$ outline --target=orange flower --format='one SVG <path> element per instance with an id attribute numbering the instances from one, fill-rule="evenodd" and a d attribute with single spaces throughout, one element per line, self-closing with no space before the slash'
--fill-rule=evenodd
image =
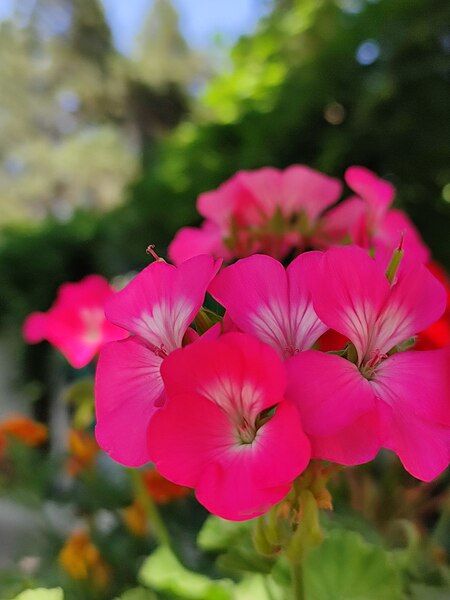
<path id="1" fill-rule="evenodd" d="M 122 517 L 125 524 L 129 531 L 135 536 L 142 537 L 146 535 L 148 530 L 147 523 L 147 518 L 145 509 L 141 502 L 136 499 L 133 503 L 122 511 Z"/>
<path id="2" fill-rule="evenodd" d="M 169 481 L 159 474 L 156 469 L 150 469 L 142 473 L 143 482 L 148 493 L 157 504 L 164 504 L 170 502 L 171 500 L 184 497 L 189 494 L 191 490 L 189 488 L 177 485 Z"/>
<path id="3" fill-rule="evenodd" d="M 28 446 L 33 447 L 40 445 L 47 440 L 47 427 L 44 425 L 22 415 L 14 415 L 0 423 L 0 452 L 5 448 L 8 435 L 9 436 L 15 438 Z"/>
<path id="4" fill-rule="evenodd" d="M 74 531 L 66 541 L 59 554 L 58 560 L 61 566 L 69 576 L 76 580 L 87 580 L 92 581 L 95 586 L 99 588 L 106 588 L 110 579 L 110 569 L 103 559 L 98 549 L 92 542 L 87 532 L 83 531 Z"/>
<path id="5" fill-rule="evenodd" d="M 69 450 L 70 456 L 66 465 L 66 469 L 71 476 L 76 476 L 83 470 L 91 468 L 96 456 L 99 451 L 99 448 L 94 438 L 89 434 L 85 432 L 72 429 L 69 433 Z"/>

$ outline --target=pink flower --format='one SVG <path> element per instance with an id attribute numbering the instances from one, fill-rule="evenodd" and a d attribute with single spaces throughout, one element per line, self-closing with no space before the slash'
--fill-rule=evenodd
<path id="1" fill-rule="evenodd" d="M 169 256 L 177 264 L 201 251 L 225 258 L 242 257 L 258 252 L 264 252 L 281 259 L 294 248 L 302 247 L 308 235 L 314 228 L 322 212 L 340 198 L 341 184 L 335 179 L 302 165 L 294 165 L 284 170 L 267 167 L 253 171 L 240 171 L 216 190 L 199 195 L 197 206 L 199 212 L 206 220 L 200 229 L 188 228 L 180 230 L 169 248 Z"/>
<path id="2" fill-rule="evenodd" d="M 109 321 L 129 331 L 131 335 L 128 339 L 106 345 L 101 351 L 97 368 L 95 393 L 97 422 L 96 435 L 99 445 L 117 461 L 128 466 L 139 466 L 149 461 L 147 431 L 152 416 L 164 402 L 164 387 L 160 372 L 161 364 L 170 353 L 183 345 L 188 328 L 201 308 L 207 287 L 222 263 L 202 254 L 176 267 L 161 261 L 156 261 L 147 267 L 110 300 L 106 308 L 106 314 Z M 190 335 L 189 340 L 195 337 Z"/>
<path id="3" fill-rule="evenodd" d="M 318 267 L 313 284 L 314 307 L 321 320 L 330 327 L 351 340 L 357 352 L 353 363 L 338 355 L 326 354 L 311 350 L 299 354 L 287 361 L 288 379 L 287 397 L 296 403 L 301 413 L 303 426 L 312 443 L 313 456 L 349 465 L 371 460 L 382 446 L 395 452 L 409 473 L 428 482 L 446 468 L 449 460 L 450 424 L 448 375 L 449 355 L 447 350 L 424 351 L 399 351 L 398 345 L 427 327 L 437 319 L 445 309 L 446 297 L 445 289 L 422 264 L 402 271 L 393 286 L 388 281 L 381 263 L 370 258 L 366 251 L 357 247 L 341 247 L 327 251 Z"/>
<path id="4" fill-rule="evenodd" d="M 75 283 L 65 283 L 59 288 L 57 298 L 53 305 L 46 313 L 36 312 L 29 315 L 23 324 L 23 334 L 26 341 L 31 344 L 38 343 L 45 339 L 57 348 L 66 358 L 71 365 L 76 368 L 81 368 L 87 365 L 97 353 L 102 345 L 110 341 L 125 338 L 128 334 L 124 330 L 108 322 L 105 317 L 104 308 L 106 301 L 114 295 L 115 291 L 104 278 L 98 275 L 91 275 Z"/>
<path id="5" fill-rule="evenodd" d="M 429 257 L 429 252 L 414 225 L 403 211 L 390 208 L 395 195 L 395 189 L 392 184 L 378 177 L 368 169 L 358 166 L 348 168 L 345 174 L 346 183 L 356 194 L 329 211 L 324 217 L 319 232 L 316 236 L 317 245 L 328 246 L 332 244 L 353 243 L 365 248 L 374 248 L 377 256 L 383 257 L 388 261 L 393 251 L 399 243 L 400 237 L 404 236 L 404 246 L 407 261 L 426 263 Z"/>
<path id="6" fill-rule="evenodd" d="M 293 480 L 307 467 L 310 455 L 309 443 L 302 430 L 298 410 L 284 399 L 286 382 L 284 367 L 274 350 L 251 336 L 240 333 L 228 333 L 213 341 L 200 341 L 174 353 L 163 362 L 162 371 L 167 397 L 164 407 L 153 416 L 148 433 L 150 456 L 163 476 L 177 484 L 195 488 L 197 499 L 212 513 L 231 520 L 245 520 L 259 515 L 286 496 Z"/>
<path id="7" fill-rule="evenodd" d="M 308 252 L 299 256 L 285 269 L 282 264 L 273 258 L 263 255 L 255 255 L 241 260 L 221 271 L 210 285 L 209 291 L 226 309 L 226 315 L 239 330 L 254 335 L 277 350 L 281 358 L 286 358 L 311 347 L 327 329 L 317 316 L 313 308 L 309 281 L 321 258 L 321 252 Z"/>

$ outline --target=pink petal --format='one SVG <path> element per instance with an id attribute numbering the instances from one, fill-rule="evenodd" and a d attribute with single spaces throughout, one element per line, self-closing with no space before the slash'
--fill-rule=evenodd
<path id="1" fill-rule="evenodd" d="M 263 426 L 258 430 L 257 435 L 252 445 L 254 465 L 254 479 L 257 484 L 264 488 L 292 482 L 308 465 L 311 453 L 309 441 L 303 430 L 299 412 L 293 404 L 287 401 L 282 401 L 276 408 L 274 416 Z"/>
<path id="2" fill-rule="evenodd" d="M 286 398 L 294 403 L 299 410 L 304 430 L 308 435 L 319 436 L 326 436 L 333 435 L 349 425 L 364 414 L 374 410 L 376 403 L 374 394 L 369 383 L 361 374 L 354 364 L 336 355 L 326 354 L 313 350 L 300 353 L 286 361 L 288 381 L 286 393 Z"/>
<path id="3" fill-rule="evenodd" d="M 310 446 L 308 440 L 302 431 L 298 413 L 294 406 L 286 402 L 281 402 L 271 420 L 261 427 L 253 443 L 221 454 L 219 460 L 207 467 L 200 480 L 196 492 L 197 498 L 207 509 L 223 518 L 234 520 L 249 519 L 264 513 L 273 505 L 282 499 L 289 491 L 293 480 L 306 468 L 310 458 Z"/>
<path id="4" fill-rule="evenodd" d="M 311 279 L 315 277 L 318 268 L 322 258 L 322 253 L 318 252 L 307 252 L 300 255 L 290 263 L 286 271 L 288 280 L 289 294 L 289 316 L 291 337 L 293 347 L 299 351 L 311 348 L 318 339 L 328 328 L 325 324 L 321 322 L 314 310 L 312 301 L 311 286 Z"/>
<path id="5" fill-rule="evenodd" d="M 419 264 L 400 273 L 397 283 L 392 286 L 389 298 L 376 323 L 374 335 L 371 345 L 372 349 L 378 348 L 382 353 L 390 351 L 395 345 L 422 331 L 437 320 L 445 311 L 447 299 L 445 287 L 433 276 L 425 266 Z"/>
<path id="6" fill-rule="evenodd" d="M 230 455 L 228 462 L 223 465 L 215 462 L 205 466 L 205 470 L 196 490 L 196 496 L 199 502 L 212 513 L 222 518 L 234 521 L 240 521 L 250 519 L 265 513 L 274 505 L 285 497 L 291 489 L 291 483 L 272 488 L 263 488 L 255 487 L 252 477 L 252 463 L 249 451 L 244 450 L 241 454 Z"/>
<path id="7" fill-rule="evenodd" d="M 272 217 L 277 207 L 281 205 L 280 198 L 280 194 L 282 186 L 282 175 L 279 170 L 271 167 L 267 167 L 252 171 L 241 171 L 236 176 L 236 180 L 248 194 L 244 201 L 242 200 L 236 203 L 235 211 L 238 221 L 244 224 L 255 225 L 264 221 Z"/>
<path id="8" fill-rule="evenodd" d="M 47 336 L 48 322 L 47 315 L 42 312 L 34 312 L 27 317 L 23 325 L 23 336 L 26 342 L 30 344 L 35 344 L 44 340 Z"/>
<path id="9" fill-rule="evenodd" d="M 391 406 L 394 411 L 401 406 L 404 412 L 413 414 L 418 418 L 450 427 L 450 348 L 436 350 L 420 351 L 410 351 L 397 353 L 380 363 L 375 372 L 371 384 L 376 394 Z"/>
<path id="10" fill-rule="evenodd" d="M 144 339 L 154 347 L 161 348 L 168 353 L 181 346 L 184 334 L 202 305 L 208 285 L 220 267 L 221 261 L 215 261 L 211 256 L 201 255 L 188 260 L 177 267 L 158 261 L 151 264 L 140 273 L 121 291 L 116 294 L 106 305 L 106 315 L 109 320 Z"/>
<path id="11" fill-rule="evenodd" d="M 198 212 L 206 219 L 220 227 L 221 231 L 228 231 L 230 224 L 236 208 L 240 204 L 245 204 L 249 199 L 249 194 L 242 186 L 239 181 L 239 173 L 238 173 L 221 185 L 215 190 L 203 193 L 198 197 L 197 204 Z"/>
<path id="12" fill-rule="evenodd" d="M 367 208 L 362 200 L 356 197 L 352 197 L 345 200 L 327 212 L 321 219 L 319 231 L 315 234 L 314 239 L 315 244 L 320 247 L 328 247 L 335 244 L 340 244 L 353 243 L 365 246 L 367 241 L 366 227 L 367 219 Z"/>
<path id="13" fill-rule="evenodd" d="M 116 461 L 127 466 L 140 466 L 150 461 L 148 448 L 147 431 L 151 418 L 158 409 L 163 391 L 163 385 L 160 373 L 162 359 L 156 355 L 139 340 L 130 338 L 122 341 L 110 343 L 104 346 L 100 353 L 96 374 L 95 395 L 97 424 L 96 435 L 99 445 Z"/>
<path id="14" fill-rule="evenodd" d="M 436 477 L 448 466 L 450 441 L 450 411 L 449 348 L 440 350 L 428 351 L 413 351 L 396 354 L 381 363 L 377 368 L 371 384 L 375 392 L 384 403 L 383 413 L 385 436 L 384 446 L 397 454 L 407 471 L 419 479 L 429 481 Z"/>
<path id="15" fill-rule="evenodd" d="M 223 243 L 223 234 L 217 225 L 206 220 L 200 228 L 188 227 L 180 229 L 169 246 L 168 253 L 170 259 L 174 264 L 179 265 L 183 262 L 195 256 L 206 254 L 217 257 L 229 258 L 229 252 Z"/>
<path id="16" fill-rule="evenodd" d="M 283 355 L 290 343 L 289 334 L 289 320 L 288 287 L 285 269 L 277 260 L 265 255 L 254 255 L 237 262 L 221 271 L 210 285 L 209 290 L 213 297 L 223 305 L 232 321 L 240 330 L 254 335 L 264 342 L 270 345 Z"/>
<path id="17" fill-rule="evenodd" d="M 312 223 L 316 221 L 320 214 L 329 206 L 335 203 L 338 199 L 342 190 L 342 186 L 339 181 L 320 172 L 303 165 L 293 165 L 285 170 L 282 174 L 281 210 L 285 216 L 287 216 L 304 211 L 307 216 Z"/>
<path id="18" fill-rule="evenodd" d="M 225 412 L 217 404 L 198 394 L 187 393 L 169 396 L 165 404 L 152 418 L 148 433 L 149 455 L 161 474 L 172 482 L 190 487 L 196 487 L 208 464 L 216 460 L 218 454 L 225 452 L 236 443 L 232 425 Z M 186 349 L 173 354 L 170 358 L 181 352 L 185 352 L 189 348 L 193 348 L 198 344 L 194 344 Z"/>
<path id="19" fill-rule="evenodd" d="M 443 472 L 447 467 L 449 463 L 450 435 L 450 428 L 422 419 L 413 412 L 409 411 L 405 404 L 399 403 L 396 407 L 392 406 L 390 412 L 391 416 L 386 425 L 387 434 L 384 446 L 397 454 L 406 470 L 415 477 L 423 481 L 431 481 Z"/>
<path id="20" fill-rule="evenodd" d="M 330 461 L 347 466 L 352 466 L 362 464 L 370 461 L 374 459 L 382 445 L 381 426 L 377 408 L 371 411 L 362 415 L 341 430 L 331 435 L 325 436 L 318 436 L 310 435 L 313 458 Z"/>
<path id="21" fill-rule="evenodd" d="M 430 257 L 430 251 L 421 238 L 419 233 L 414 225 L 407 215 L 403 211 L 396 209 L 392 209 L 387 212 L 374 235 L 374 242 L 377 258 L 381 256 L 386 256 L 386 266 L 389 262 L 393 252 L 398 246 L 401 239 L 403 240 L 404 256 L 402 260 L 403 265 L 408 263 L 414 265 L 426 263 Z"/>
<path id="22" fill-rule="evenodd" d="M 163 362 L 162 373 L 167 393 L 170 398 L 179 394 L 200 394 L 226 408 L 236 401 L 251 404 L 251 415 L 256 416 L 259 412 L 276 404 L 283 398 L 286 383 L 283 365 L 274 350 L 251 336 L 241 333 L 226 333 L 217 340 L 200 339 L 195 343 L 173 353 Z"/>
<path id="23" fill-rule="evenodd" d="M 241 260 L 223 270 L 210 285 L 209 291 L 226 309 L 231 320 L 240 330 L 254 335 L 277 350 L 282 357 L 289 356 L 313 344 L 326 329 L 313 312 L 309 290 L 309 272 L 315 265 L 318 259 L 315 253 L 306 253 L 295 260 L 289 268 L 287 274 L 281 263 L 268 256 L 256 255 Z"/>
<path id="24" fill-rule="evenodd" d="M 324 254 L 320 269 L 318 269 L 316 276 L 311 278 L 313 293 L 314 308 L 320 319 L 328 326 L 350 339 L 356 347 L 360 362 L 377 347 L 373 342 L 373 335 L 376 321 L 390 294 L 390 287 L 382 267 L 371 258 L 365 250 L 355 246 L 331 248 Z"/>
<path id="25" fill-rule="evenodd" d="M 395 188 L 391 183 L 378 177 L 375 173 L 364 167 L 358 166 L 354 166 L 347 169 L 345 173 L 345 180 L 349 187 L 364 200 L 368 203 L 372 213 L 376 221 L 385 213 L 392 202 L 395 195 Z"/>

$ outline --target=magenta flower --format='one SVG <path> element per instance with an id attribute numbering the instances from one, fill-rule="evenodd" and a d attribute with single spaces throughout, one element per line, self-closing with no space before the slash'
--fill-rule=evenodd
<path id="1" fill-rule="evenodd" d="M 310 350 L 297 355 L 287 361 L 288 379 L 287 397 L 296 403 L 301 413 L 303 426 L 311 441 L 313 456 L 348 465 L 361 463 L 372 459 L 380 447 L 388 448 L 398 455 L 406 470 L 419 479 L 429 481 L 445 469 L 449 462 L 450 422 L 448 376 L 449 356 L 448 349 L 431 351 L 402 351 L 398 346 L 436 321 L 445 309 L 446 299 L 445 289 L 424 266 L 404 269 L 391 286 L 381 263 L 370 258 L 366 251 L 357 247 L 343 247 L 327 250 L 318 266 L 313 283 L 314 308 L 323 322 L 352 341 L 356 352 L 353 363 L 343 357 Z"/>
<path id="2" fill-rule="evenodd" d="M 429 251 L 420 236 L 414 225 L 403 211 L 390 208 L 396 192 L 392 184 L 378 177 L 372 172 L 364 167 L 358 166 L 348 168 L 345 174 L 346 183 L 356 194 L 329 211 L 324 217 L 316 237 L 317 245 L 328 246 L 332 244 L 352 243 L 368 249 L 373 248 L 377 256 L 384 257 L 387 262 L 403 235 L 406 260 L 424 263 L 429 259 Z"/>
<path id="3" fill-rule="evenodd" d="M 328 328 L 317 316 L 313 308 L 310 287 L 310 279 L 321 259 L 321 252 L 308 252 L 299 256 L 285 269 L 282 264 L 273 258 L 263 255 L 256 255 L 242 259 L 221 271 L 210 285 L 209 291 L 226 309 L 226 315 L 239 330 L 253 335 L 274 348 L 282 358 L 290 357 L 305 349 L 311 348 L 317 340 Z"/>
<path id="4" fill-rule="evenodd" d="M 240 333 L 228 333 L 215 340 L 200 341 L 174 353 L 163 362 L 162 371 L 167 397 L 164 407 L 156 413 L 151 421 L 148 434 L 150 457 L 162 475 L 177 484 L 195 488 L 197 499 L 212 513 L 231 520 L 244 520 L 260 515 L 284 497 L 290 489 L 292 481 L 306 468 L 310 457 L 310 445 L 302 430 L 299 414 L 295 406 L 284 399 L 286 380 L 284 366 L 274 350 L 251 336 Z"/>
<path id="5" fill-rule="evenodd" d="M 106 314 L 109 321 L 127 330 L 131 335 L 128 339 L 106 345 L 101 351 L 96 374 L 96 435 L 99 445 L 117 461 L 128 466 L 139 466 L 149 461 L 147 432 L 150 420 L 154 414 L 164 402 L 164 387 L 160 372 L 161 364 L 170 353 L 182 346 L 188 329 L 201 307 L 208 285 L 222 264 L 208 256 L 202 255 L 185 262 L 177 268 L 162 261 L 156 261 L 147 267 L 110 300 L 106 308 Z M 186 341 L 191 341 L 196 336 L 188 335 Z"/>
<path id="6" fill-rule="evenodd" d="M 81 368 L 87 365 L 95 356 L 103 344 L 126 337 L 128 333 L 106 320 L 104 310 L 105 303 L 116 293 L 104 278 L 98 275 L 91 275 L 75 283 L 65 283 L 59 288 L 56 300 L 51 308 L 46 312 L 36 312 L 29 315 L 23 324 L 23 336 L 28 343 L 33 344 L 46 340 L 56 347 L 66 358 L 71 365 L 76 368 Z"/>
<path id="7" fill-rule="evenodd" d="M 253 171 L 240 171 L 216 190 L 199 195 L 197 206 L 199 213 L 206 219 L 201 228 L 184 228 L 179 231 L 169 248 L 169 256 L 177 264 L 199 252 L 203 252 L 225 258 L 244 257 L 260 251 L 278 258 L 286 256 L 292 249 L 303 247 L 308 233 L 313 230 L 322 212 L 339 198 L 341 191 L 341 183 L 335 179 L 302 165 L 295 165 L 283 170 L 268 167 Z"/>

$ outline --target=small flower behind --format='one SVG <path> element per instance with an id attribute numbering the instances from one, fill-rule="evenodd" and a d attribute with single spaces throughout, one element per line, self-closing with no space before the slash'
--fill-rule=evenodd
<path id="1" fill-rule="evenodd" d="M 66 469 L 70 476 L 75 477 L 84 471 L 92 468 L 96 457 L 100 449 L 92 435 L 87 432 L 74 429 L 70 429 L 68 438 L 69 450 L 69 456 L 66 463 Z"/>
<path id="2" fill-rule="evenodd" d="M 341 193 L 341 183 L 337 180 L 303 165 L 293 165 L 284 170 L 267 167 L 252 171 L 240 171 L 217 189 L 200 195 L 197 204 L 198 211 L 205 219 L 201 228 L 186 227 L 180 230 L 169 247 L 169 256 L 177 264 L 197 254 L 209 254 L 227 259 L 245 257 L 257 252 L 262 252 L 281 259 L 291 252 L 305 247 L 316 227 L 323 212 L 337 201 Z"/>
<path id="3" fill-rule="evenodd" d="M 110 569 L 102 557 L 98 549 L 91 540 L 89 535 L 86 531 L 81 530 L 74 531 L 66 541 L 59 554 L 58 561 L 65 572 L 72 578 L 76 580 L 90 582 L 95 587 L 102 590 L 108 586 L 111 576 Z"/>
<path id="4" fill-rule="evenodd" d="M 327 212 L 323 218 L 313 241 L 313 247 L 327 247 L 339 244 L 355 244 L 372 251 L 375 255 L 388 261 L 399 240 L 400 235 L 404 235 L 405 260 L 418 263 L 425 263 L 429 257 L 429 251 L 416 228 L 407 215 L 402 210 L 390 207 L 395 197 L 395 188 L 391 183 L 378 177 L 375 173 L 364 167 L 354 166 L 347 169 L 345 176 L 346 183 L 355 194 Z"/>
<path id="5" fill-rule="evenodd" d="M 143 472 L 143 483 L 148 493 L 157 504 L 165 504 L 177 499 L 182 498 L 190 494 L 191 492 L 190 488 L 178 485 L 175 484 L 165 478 L 155 469 L 151 468 Z"/>
<path id="6" fill-rule="evenodd" d="M 102 345 L 110 341 L 121 339 L 127 336 L 127 332 L 107 321 L 104 312 L 105 303 L 115 292 L 106 280 L 98 275 L 91 275 L 75 283 L 65 283 L 59 288 L 57 298 L 53 305 L 46 313 L 36 312 L 29 315 L 23 324 L 23 334 L 26 341 L 32 344 L 47 340 L 61 352 L 72 366 L 76 368 L 81 368 L 87 365 L 98 352 Z"/>
<path id="7" fill-rule="evenodd" d="M 13 415 L 0 422 L 0 457 L 6 448 L 9 437 L 18 441 L 30 447 L 36 447 L 46 442 L 48 435 L 48 431 L 46 426 L 33 420 L 23 415 Z"/>
<path id="8" fill-rule="evenodd" d="M 128 506 L 121 511 L 124 524 L 131 534 L 137 537 L 143 537 L 147 535 L 148 531 L 148 523 L 147 514 L 144 506 L 139 500 L 135 500 L 132 504 Z"/>

